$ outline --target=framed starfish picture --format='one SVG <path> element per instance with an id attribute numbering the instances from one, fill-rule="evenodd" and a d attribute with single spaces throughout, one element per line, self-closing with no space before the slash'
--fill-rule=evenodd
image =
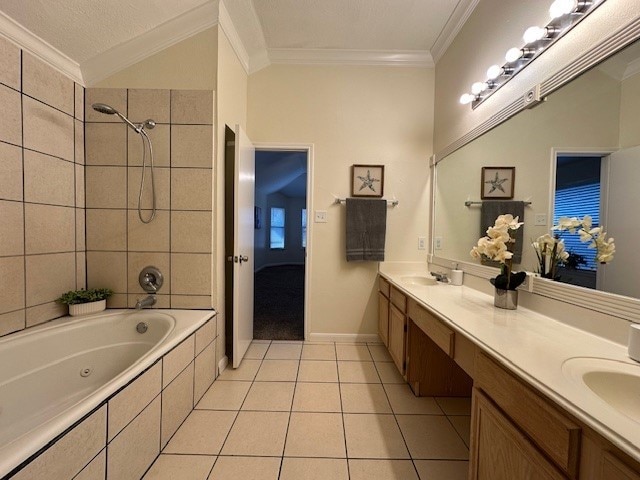
<path id="1" fill-rule="evenodd" d="M 481 199 L 511 199 L 514 197 L 515 167 L 482 167 L 481 184 Z"/>
<path id="2" fill-rule="evenodd" d="M 384 177 L 384 165 L 360 165 L 354 164 L 352 167 L 352 178 L 351 197 L 383 197 Z"/>

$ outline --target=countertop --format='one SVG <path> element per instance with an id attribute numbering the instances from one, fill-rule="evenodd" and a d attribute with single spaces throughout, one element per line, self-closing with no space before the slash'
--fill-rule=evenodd
<path id="1" fill-rule="evenodd" d="M 635 459 L 640 461 L 640 426 L 628 417 L 614 410 L 587 388 L 568 379 L 562 370 L 563 364 L 573 357 L 592 357 L 609 359 L 637 366 L 628 356 L 626 347 L 536 312 L 519 306 L 516 310 L 505 310 L 494 307 L 492 296 L 468 287 L 439 283 L 432 286 L 412 285 L 402 281 L 402 277 L 409 275 L 428 275 L 426 264 L 421 268 L 404 265 L 388 265 L 381 263 L 379 273 L 395 286 L 428 310 L 440 317 L 446 324 L 469 339 L 501 363 Z"/>

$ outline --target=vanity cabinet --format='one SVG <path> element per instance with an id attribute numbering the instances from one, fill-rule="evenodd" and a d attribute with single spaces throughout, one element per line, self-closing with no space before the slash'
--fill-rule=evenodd
<path id="1" fill-rule="evenodd" d="M 406 309 L 407 307 L 407 297 L 399 290 L 391 285 L 390 294 L 389 327 L 388 350 L 401 375 L 405 376 L 406 366 L 407 323 Z"/>
<path id="2" fill-rule="evenodd" d="M 378 333 L 381 340 L 387 348 L 389 345 L 389 321 L 390 299 L 389 300 L 390 292 L 390 285 L 388 281 L 379 276 L 378 281 Z"/>

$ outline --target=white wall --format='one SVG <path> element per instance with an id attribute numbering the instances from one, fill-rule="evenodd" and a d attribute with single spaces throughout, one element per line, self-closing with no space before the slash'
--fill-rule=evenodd
<path id="1" fill-rule="evenodd" d="M 388 260 L 426 260 L 426 252 L 417 250 L 418 235 L 427 235 L 428 215 L 428 158 L 432 152 L 434 70 L 413 68 L 302 66 L 273 65 L 252 75 L 249 79 L 249 108 L 248 119 L 249 135 L 254 141 L 314 144 L 313 189 L 310 193 L 313 210 L 327 210 L 329 223 L 313 223 L 307 260 L 310 270 L 308 321 L 311 333 L 375 334 L 377 314 L 375 287 L 377 262 L 347 263 L 345 259 L 344 205 L 334 205 L 334 197 L 344 198 L 350 195 L 350 166 L 357 163 L 385 165 L 385 198 L 398 198 L 400 205 L 388 211 L 386 254 Z"/>

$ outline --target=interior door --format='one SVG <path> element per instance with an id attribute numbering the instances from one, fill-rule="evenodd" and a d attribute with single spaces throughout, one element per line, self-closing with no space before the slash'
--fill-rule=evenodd
<path id="1" fill-rule="evenodd" d="M 241 127 L 236 124 L 234 179 L 234 223 L 233 274 L 233 368 L 237 368 L 242 360 L 246 351 L 253 339 L 254 279 L 254 199 L 255 177 L 255 148 Z"/>

